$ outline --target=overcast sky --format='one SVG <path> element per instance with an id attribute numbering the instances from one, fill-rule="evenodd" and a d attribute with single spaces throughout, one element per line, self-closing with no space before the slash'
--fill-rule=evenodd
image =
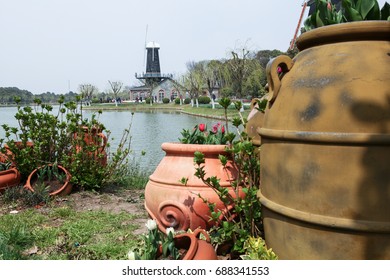
<path id="1" fill-rule="evenodd" d="M 50 91 L 58 94 L 77 90 L 79 84 L 88 83 L 96 85 L 101 92 L 109 89 L 109 81 L 120 81 L 129 86 L 139 85 L 133 74 L 145 72 L 144 54 L 145 50 L 145 42 L 154 41 L 160 44 L 160 61 L 162 73 L 183 74 L 186 70 L 186 62 L 226 58 L 230 50 L 244 46 L 252 50 L 272 49 L 287 50 L 296 28 L 302 8 L 302 0 L 195 0 L 191 1 L 183 0 L 55 0 L 0 0 L 0 88 L 13 86 L 30 91 L 35 94 Z"/>

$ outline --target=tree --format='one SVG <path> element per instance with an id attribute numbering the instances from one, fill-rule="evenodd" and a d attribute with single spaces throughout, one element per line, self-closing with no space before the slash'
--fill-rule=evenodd
<path id="1" fill-rule="evenodd" d="M 192 100 L 195 99 L 196 101 L 196 105 L 198 108 L 198 98 L 202 91 L 203 82 L 203 78 L 202 74 L 203 70 L 203 66 L 201 63 L 197 63 L 192 61 L 193 62 L 187 62 L 186 66 L 188 70 L 185 76 L 184 80 L 185 86 L 189 91 L 190 96 Z"/>
<path id="2" fill-rule="evenodd" d="M 89 106 L 91 105 L 92 96 L 98 92 L 98 88 L 93 85 L 89 84 L 80 84 L 79 87 L 79 91 L 83 100 L 84 100 L 85 104 Z"/>
<path id="3" fill-rule="evenodd" d="M 123 85 L 123 83 L 119 81 L 112 81 L 114 82 L 108 81 L 110 85 L 112 93 L 114 94 L 115 104 L 117 107 L 118 105 L 118 101 L 117 103 L 118 95 L 122 89 Z"/>
<path id="4" fill-rule="evenodd" d="M 251 56 L 251 52 L 245 48 L 240 49 L 242 50 L 236 51 L 231 52 L 232 57 L 226 63 L 226 64 L 230 78 L 231 86 L 235 92 L 238 98 L 243 98 L 243 89 L 244 83 L 249 76 L 257 67 L 256 62 Z"/>
<path id="5" fill-rule="evenodd" d="M 280 55 L 285 54 L 285 53 L 279 50 L 273 49 L 275 50 L 261 50 L 256 53 L 256 58 L 259 62 L 263 69 L 266 69 L 266 66 L 270 60 L 271 59 Z"/>
<path id="6" fill-rule="evenodd" d="M 265 83 L 263 86 L 262 81 L 267 78 L 264 72 L 259 63 L 257 70 L 256 68 L 253 72 L 252 70 L 252 72 L 244 83 L 243 88 L 244 92 L 245 92 L 247 97 L 251 96 L 251 99 L 259 97 L 262 97 L 265 93 L 265 87 L 264 89 Z"/>

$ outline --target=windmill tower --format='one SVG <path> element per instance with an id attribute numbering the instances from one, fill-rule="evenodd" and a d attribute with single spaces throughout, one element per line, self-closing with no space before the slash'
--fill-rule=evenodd
<path id="1" fill-rule="evenodd" d="M 151 86 L 159 83 L 165 79 L 169 79 L 172 78 L 172 75 L 162 75 L 161 72 L 159 56 L 159 52 L 160 46 L 158 43 L 154 42 L 149 42 L 146 46 L 146 72 L 141 75 L 136 74 L 136 78 L 143 81 L 145 85 L 150 87 Z"/>
<path id="2" fill-rule="evenodd" d="M 160 64 L 159 57 L 159 51 L 160 47 L 158 43 L 153 42 L 149 42 L 146 46 L 147 55 L 146 70 L 146 76 L 153 77 L 153 76 L 157 77 L 161 76 Z"/>

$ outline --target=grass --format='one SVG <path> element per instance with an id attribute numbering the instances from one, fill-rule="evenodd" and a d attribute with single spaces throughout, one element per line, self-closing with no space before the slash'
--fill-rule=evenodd
<path id="1" fill-rule="evenodd" d="M 117 106 L 111 104 L 94 104 L 90 107 L 83 107 L 83 109 L 94 110 L 122 110 L 139 111 L 162 110 L 177 110 L 187 114 L 191 114 L 198 115 L 211 118 L 217 118 L 219 119 L 224 118 L 224 110 L 219 104 L 215 104 L 215 109 L 212 109 L 212 104 L 199 104 L 199 107 L 193 107 L 189 104 L 181 105 L 170 103 L 166 104 L 160 103 L 156 103 L 152 105 L 144 103 L 122 103 Z M 237 111 L 232 104 L 228 109 L 228 119 L 239 116 Z M 245 104 L 244 108 L 243 117 L 247 117 L 250 111 L 249 105 Z"/>
<path id="2" fill-rule="evenodd" d="M 139 242 L 139 236 L 132 233 L 140 227 L 134 220 L 144 217 L 124 212 L 116 213 L 100 210 L 78 211 L 74 210 L 70 201 L 64 206 L 59 207 L 54 199 L 44 201 L 46 205 L 38 211 L 34 206 L 43 201 L 37 199 L 36 194 L 24 190 L 22 186 L 7 189 L 0 197 L 0 209 L 8 214 L 0 214 L 0 260 L 26 260 L 30 259 L 53 260 L 122 260 L 127 259 L 127 252 Z M 148 180 L 148 172 L 140 170 L 139 165 L 133 164 L 122 168 L 115 176 L 113 183 L 102 190 L 100 197 L 101 203 L 111 203 L 111 197 L 108 193 L 129 190 L 143 190 Z M 8 213 L 10 209 L 23 209 L 16 214 Z M 86 197 L 93 196 L 93 193 L 86 193 Z"/>
<path id="3" fill-rule="evenodd" d="M 116 214 L 100 211 L 76 212 L 67 206 L 62 208 L 52 209 L 48 213 L 41 213 L 33 209 L 22 211 L 17 214 L 7 214 L 0 216 L 0 260 L 33 259 L 58 260 L 75 260 L 79 259 L 92 260 L 120 260 L 126 259 L 129 248 L 134 247 L 138 241 L 137 237 L 131 233 L 139 227 L 130 221 L 139 217 L 123 212 Z"/>

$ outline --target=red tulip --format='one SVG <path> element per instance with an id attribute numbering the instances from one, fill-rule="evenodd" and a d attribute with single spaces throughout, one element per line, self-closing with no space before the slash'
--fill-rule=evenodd
<path id="1" fill-rule="evenodd" d="M 225 127 L 223 126 L 222 125 L 221 130 L 222 134 L 226 133 L 225 132 Z"/>
<path id="2" fill-rule="evenodd" d="M 202 123 L 203 124 L 199 124 L 199 129 L 202 133 L 203 132 L 206 130 L 206 125 Z"/>

